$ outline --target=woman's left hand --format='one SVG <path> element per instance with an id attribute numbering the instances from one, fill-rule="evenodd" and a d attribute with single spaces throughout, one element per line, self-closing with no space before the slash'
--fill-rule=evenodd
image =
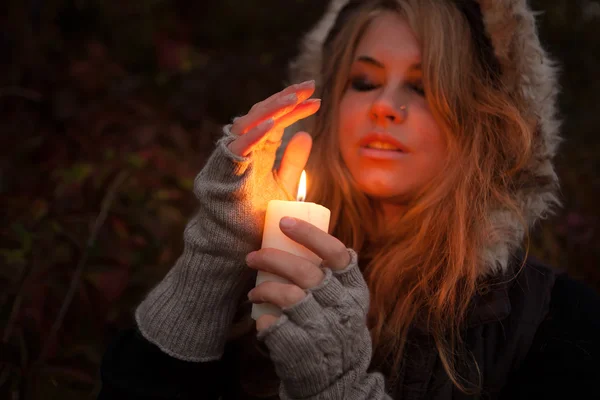
<path id="1" fill-rule="evenodd" d="M 286 252 L 273 249 L 262 249 L 249 255 L 247 262 L 250 267 L 286 278 L 292 283 L 263 282 L 249 293 L 250 300 L 255 303 L 267 302 L 282 308 L 282 316 L 263 315 L 257 321 L 258 339 L 265 343 L 282 384 L 280 388 L 280 397 L 284 399 L 346 399 L 385 398 L 384 381 L 381 374 L 367 372 L 371 360 L 372 346 L 370 333 L 367 324 L 367 314 L 369 307 L 369 290 L 357 263 L 357 256 L 354 251 L 345 247 L 339 240 L 304 221 L 285 218 L 280 223 L 281 230 L 293 240 L 311 250 L 323 260 L 321 267 L 306 259 Z"/>
<path id="2" fill-rule="evenodd" d="M 323 260 L 322 265 L 317 265 L 305 258 L 278 249 L 266 248 L 248 254 L 246 261 L 249 267 L 271 273 L 293 282 L 289 284 L 267 281 L 259 285 L 248 293 L 249 300 L 256 304 L 269 303 L 277 306 L 282 309 L 288 308 L 302 301 L 307 295 L 306 290 L 316 287 L 321 284 L 326 274 L 320 266 L 329 268 L 334 271 L 346 268 L 350 262 L 350 255 L 345 245 L 338 239 L 305 221 L 285 216 L 280 222 L 281 231 L 292 239 L 310 250 Z M 257 331 L 263 331 L 277 321 L 278 317 L 266 314 L 257 319 Z"/>

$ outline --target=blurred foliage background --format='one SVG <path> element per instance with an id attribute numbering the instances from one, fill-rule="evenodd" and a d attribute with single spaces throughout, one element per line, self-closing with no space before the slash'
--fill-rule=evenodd
<path id="1" fill-rule="evenodd" d="M 180 252 L 183 226 L 194 210 L 192 183 L 220 133 L 220 126 L 285 85 L 287 61 L 297 52 L 297 39 L 318 19 L 328 2 L 321 0 L 222 0 L 214 1 L 172 0 L 9 0 L 0 5 L 0 129 L 0 211 L 5 222 L 0 228 L 0 399 L 93 399 L 99 388 L 98 367 L 105 347 L 118 330 L 132 325 L 133 309 L 146 291 L 164 275 Z M 564 119 L 564 145 L 556 161 L 562 182 L 563 211 L 537 227 L 531 249 L 535 255 L 600 289 L 600 236 L 598 231 L 600 179 L 600 77 L 600 2 L 587 0 L 536 0 L 531 3 L 539 11 L 543 42 L 563 67 L 560 104 Z"/>

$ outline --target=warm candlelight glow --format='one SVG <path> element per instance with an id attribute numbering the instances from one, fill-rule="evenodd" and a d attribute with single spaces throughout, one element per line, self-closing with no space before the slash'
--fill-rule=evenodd
<path id="1" fill-rule="evenodd" d="M 318 266 L 322 260 L 313 252 L 293 240 L 281 231 L 280 223 L 283 217 L 291 217 L 308 222 L 317 228 L 325 232 L 329 230 L 330 210 L 323 206 L 312 202 L 306 202 L 307 184 L 306 174 L 303 170 L 300 178 L 297 195 L 297 201 L 279 200 L 270 200 L 266 211 L 261 248 L 269 248 L 282 250 L 311 261 Z M 282 310 L 276 306 L 268 303 L 261 304 L 253 304 L 251 316 L 255 321 L 261 316 L 267 314 L 280 317 Z M 265 271 L 258 271 L 256 278 L 255 286 L 268 281 L 290 284 L 291 282 L 287 279 Z"/>
<path id="2" fill-rule="evenodd" d="M 306 198 L 307 186 L 307 182 L 306 173 L 303 169 L 300 179 L 297 195 L 297 201 L 303 202 Z"/>

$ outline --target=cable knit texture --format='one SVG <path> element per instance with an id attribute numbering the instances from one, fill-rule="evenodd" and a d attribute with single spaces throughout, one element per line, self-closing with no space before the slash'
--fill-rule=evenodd
<path id="1" fill-rule="evenodd" d="M 266 344 L 277 373 L 281 380 L 280 395 L 281 399 L 389 399 L 384 390 L 384 377 L 379 373 L 367 373 L 371 358 L 372 346 L 371 339 L 366 320 L 369 307 L 369 292 L 368 287 L 357 264 L 357 254 L 350 248 L 351 262 L 344 270 L 334 271 L 324 267 L 325 278 L 319 286 L 307 290 L 307 296 L 300 302 L 288 308 L 283 308 L 283 315 L 271 326 L 258 334 L 258 338 Z"/>
<path id="2" fill-rule="evenodd" d="M 186 228 L 184 234 L 184 252 L 167 275 L 150 293 L 136 310 L 136 321 L 143 336 L 171 356 L 188 361 L 207 361 L 221 358 L 236 306 L 244 288 L 256 275 L 245 265 L 245 255 L 260 247 L 262 230 L 268 200 L 289 198 L 273 171 L 277 143 L 266 142 L 248 157 L 239 157 L 230 152 L 227 146 L 235 137 L 226 125 L 224 136 L 195 181 L 195 193 L 199 201 L 199 211 Z M 260 340 L 265 340 L 282 381 L 281 397 L 285 399 L 385 399 L 384 380 L 382 374 L 366 372 L 371 360 L 372 344 L 366 321 L 369 304 L 369 290 L 357 265 L 356 252 L 349 250 L 351 257 L 350 265 L 342 271 L 325 270 L 325 279 L 319 286 L 309 290 L 306 298 L 298 304 L 287 309 L 276 324 L 258 335 Z"/>
<path id="3" fill-rule="evenodd" d="M 184 251 L 174 266 L 165 277 L 149 294 L 136 310 L 136 319 L 139 329 L 146 339 L 158 346 L 166 353 L 179 359 L 191 361 L 206 361 L 218 359 L 222 356 L 228 330 L 235 314 L 237 301 L 243 293 L 243 289 L 257 274 L 245 265 L 245 255 L 260 248 L 262 230 L 268 201 L 275 199 L 291 199 L 279 183 L 273 171 L 276 150 L 280 143 L 265 142 L 248 157 L 241 157 L 231 153 L 227 146 L 237 137 L 231 133 L 229 125 L 224 128 L 224 136 L 195 181 L 194 190 L 199 202 L 199 212 L 188 224 L 184 232 Z"/>

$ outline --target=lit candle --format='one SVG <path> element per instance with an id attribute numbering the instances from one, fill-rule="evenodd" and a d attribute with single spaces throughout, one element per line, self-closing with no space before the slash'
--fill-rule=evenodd
<path id="1" fill-rule="evenodd" d="M 328 232 L 330 216 L 330 210 L 321 205 L 304 201 L 306 197 L 306 175 L 303 170 L 298 188 L 297 201 L 289 201 L 273 200 L 268 203 L 262 241 L 262 248 L 274 248 L 288 252 L 307 259 L 317 264 L 321 262 L 320 258 L 305 247 L 297 243 L 285 235 L 279 227 L 280 220 L 284 217 L 292 217 L 306 221 L 314 225 L 323 231 Z M 265 303 L 261 304 L 253 304 L 251 317 L 255 320 L 265 313 L 277 316 L 281 315 L 281 310 L 272 304 Z M 284 283 L 290 283 L 287 279 L 262 271 L 258 271 L 256 285 L 266 281 L 274 281 Z"/>

